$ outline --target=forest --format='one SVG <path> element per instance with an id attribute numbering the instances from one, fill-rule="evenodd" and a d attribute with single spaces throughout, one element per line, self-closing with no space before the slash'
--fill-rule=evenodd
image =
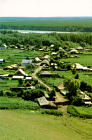
<path id="1" fill-rule="evenodd" d="M 8 18 L 0 18 L 0 29 L 6 29 L 23 30 L 32 30 L 49 31 L 54 31 L 71 32 L 92 32 L 92 17 L 77 17 L 75 18 L 76 17 L 69 18 L 69 17 L 64 18 L 63 16 L 63 18 L 59 17 L 55 18 L 56 17 L 52 18 L 16 18 L 12 17 L 10 18 L 6 17 Z"/>

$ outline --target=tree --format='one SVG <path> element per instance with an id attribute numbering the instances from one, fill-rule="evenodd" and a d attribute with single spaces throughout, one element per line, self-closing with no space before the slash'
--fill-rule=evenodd
<path id="1" fill-rule="evenodd" d="M 68 90 L 69 94 L 67 95 L 72 96 L 77 96 L 78 91 L 80 86 L 79 81 L 76 79 L 67 79 L 64 81 L 64 85 L 67 90 Z"/>
<path id="2" fill-rule="evenodd" d="M 23 85 L 23 80 L 21 79 L 19 79 L 18 83 L 19 81 L 19 85 Z"/>

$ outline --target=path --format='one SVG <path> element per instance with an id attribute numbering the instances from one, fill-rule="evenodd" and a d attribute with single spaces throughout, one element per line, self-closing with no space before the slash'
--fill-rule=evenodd
<path id="1" fill-rule="evenodd" d="M 34 72 L 32 75 L 32 77 L 36 79 L 38 82 L 44 86 L 50 91 L 52 90 L 49 86 L 39 79 L 36 75 L 38 72 L 42 70 L 43 66 L 39 66 Z"/>

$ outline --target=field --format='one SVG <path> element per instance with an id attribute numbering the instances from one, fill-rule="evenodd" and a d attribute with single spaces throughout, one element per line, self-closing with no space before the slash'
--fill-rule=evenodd
<path id="1" fill-rule="evenodd" d="M 44 140 L 61 140 L 59 139 L 68 140 L 91 140 L 92 138 L 92 126 L 91 128 L 92 123 L 92 119 L 86 119 L 86 120 L 78 118 L 67 116 L 69 115 L 65 115 L 62 117 L 57 117 L 49 115 L 42 115 L 39 113 L 37 113 L 32 111 L 28 111 L 16 110 L 18 111 L 12 110 L 0 110 L 0 140 L 12 140 L 10 139 L 17 140 Z"/>
<path id="2" fill-rule="evenodd" d="M 85 17 L 79 18 L 80 17 L 76 18 L 58 18 L 60 17 L 56 18 L 15 18 L 11 17 L 13 18 L 0 18 L 0 29 L 11 29 L 26 30 L 36 30 L 57 31 L 64 31 L 69 32 L 67 31 L 71 32 L 75 31 L 84 32 L 92 32 L 92 19 L 90 16 L 89 18 Z"/>

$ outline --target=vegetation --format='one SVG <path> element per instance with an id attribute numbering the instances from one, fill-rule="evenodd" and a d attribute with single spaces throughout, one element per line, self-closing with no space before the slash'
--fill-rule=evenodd
<path id="1" fill-rule="evenodd" d="M 91 17 L 85 18 L 86 17 L 80 18 L 70 18 L 72 17 L 68 18 L 16 18 L 12 17 L 14 18 L 0 18 L 0 29 L 6 29 L 23 30 L 34 30 L 51 31 L 60 31 L 73 32 L 77 31 L 78 32 L 92 32 L 92 19 Z"/>
<path id="2" fill-rule="evenodd" d="M 0 109 L 26 109 L 35 110 L 39 109 L 39 107 L 37 103 L 30 101 L 24 101 L 23 99 L 17 98 L 12 98 L 4 97 L 0 97 Z"/>
<path id="3" fill-rule="evenodd" d="M 78 107 L 70 105 L 69 107 L 68 105 L 68 111 L 67 109 L 68 113 L 69 113 L 75 116 L 77 116 L 85 118 L 92 118 L 92 107 L 83 107 L 85 106 Z"/>
<path id="4" fill-rule="evenodd" d="M 46 114 L 58 116 L 62 116 L 63 114 L 61 111 L 57 110 L 49 109 L 45 109 L 47 110 L 42 110 L 41 112 L 42 114 Z"/>

